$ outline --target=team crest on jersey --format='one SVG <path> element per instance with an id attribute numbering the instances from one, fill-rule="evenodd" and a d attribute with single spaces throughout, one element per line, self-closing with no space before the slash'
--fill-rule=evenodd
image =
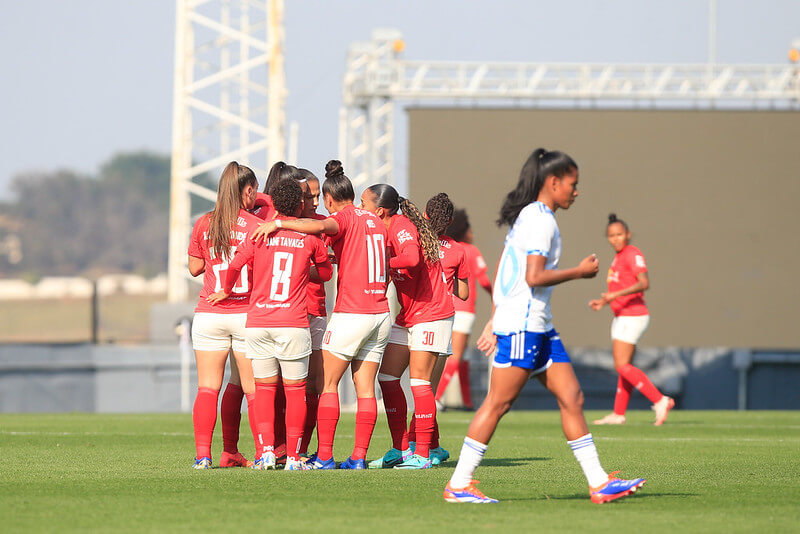
<path id="1" fill-rule="evenodd" d="M 246 226 L 246 221 L 244 217 L 238 217 L 237 221 L 237 225 L 240 226 Z"/>
<path id="2" fill-rule="evenodd" d="M 375 224 L 373 220 L 369 219 L 366 220 L 366 225 L 370 228 L 375 228 Z"/>
<path id="3" fill-rule="evenodd" d="M 397 237 L 399 244 L 401 244 L 405 242 L 413 239 L 413 237 L 408 231 L 403 229 L 399 233 L 398 231 Z"/>
<path id="4" fill-rule="evenodd" d="M 645 260 L 643 256 L 639 255 L 635 255 L 635 260 L 636 266 L 642 268 L 646 268 Z"/>

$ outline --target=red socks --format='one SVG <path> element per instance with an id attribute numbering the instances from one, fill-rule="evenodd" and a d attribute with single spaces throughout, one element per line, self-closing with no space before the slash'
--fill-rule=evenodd
<path id="1" fill-rule="evenodd" d="M 619 375 L 631 384 L 653 403 L 658 402 L 663 396 L 647 377 L 644 372 L 630 364 L 626 364 L 617 369 Z"/>
<path id="2" fill-rule="evenodd" d="M 414 399 L 415 407 L 415 411 L 414 415 L 416 435 L 416 445 L 415 454 L 427 458 L 429 457 L 429 452 L 434 426 L 434 422 L 436 411 L 435 401 L 431 386 L 429 382 L 415 379 L 411 379 L 411 387 Z"/>
<path id="3" fill-rule="evenodd" d="M 199 387 L 193 408 L 193 419 L 196 449 L 196 458 L 211 457 L 211 444 L 217 416 L 217 406 L 219 391 L 209 388 Z"/>
<path id="4" fill-rule="evenodd" d="M 462 358 L 458 365 L 458 372 L 463 406 L 473 410 L 473 406 L 471 397 L 470 380 L 469 361 Z"/>
<path id="5" fill-rule="evenodd" d="M 614 413 L 618 415 L 625 415 L 633 387 L 631 383 L 626 380 L 621 376 L 619 376 L 618 381 L 614 405 Z"/>
<path id="6" fill-rule="evenodd" d="M 285 422 L 286 434 L 286 449 L 287 461 L 291 460 L 295 461 L 299 460 L 299 454 L 301 446 L 307 414 L 306 405 L 306 382 L 304 379 L 302 382 L 291 384 L 284 383 L 283 390 L 284 388 L 287 409 Z"/>
<path id="7" fill-rule="evenodd" d="M 350 457 L 354 460 L 361 460 L 365 459 L 373 431 L 375 426 L 377 415 L 377 405 L 375 397 L 369 398 L 357 398 L 357 411 L 355 425 L 355 444 L 352 456 Z"/>
<path id="8" fill-rule="evenodd" d="M 282 381 L 278 381 L 275 403 L 274 440 L 275 450 L 286 444 L 286 398 Z"/>
<path id="9" fill-rule="evenodd" d="M 316 426 L 318 403 L 319 405 L 319 396 L 315 392 L 311 393 L 307 388 L 306 393 L 306 402 L 307 408 L 306 417 L 300 449 L 300 453 L 303 454 L 307 453 L 314 430 Z"/>
<path id="10" fill-rule="evenodd" d="M 277 388 L 277 384 L 257 383 L 255 385 L 256 390 L 255 395 L 255 406 L 254 413 L 256 422 L 257 436 L 257 456 L 260 457 L 266 452 L 273 452 L 274 448 L 275 399 Z"/>
<path id="11" fill-rule="evenodd" d="M 220 409 L 220 416 L 222 428 L 223 451 L 228 453 L 235 454 L 238 450 L 239 433 L 241 418 L 241 406 L 244 393 L 240 385 L 229 383 L 228 384 L 222 397 Z"/>
<path id="12" fill-rule="evenodd" d="M 256 417 L 255 412 L 255 400 L 256 396 L 253 392 L 252 394 L 246 394 L 248 414 L 248 420 L 255 445 L 255 452 L 254 459 L 256 460 L 261 457 L 261 448 L 259 442 Z"/>
<path id="13" fill-rule="evenodd" d="M 399 379 L 390 380 L 384 381 L 379 379 L 379 384 L 381 388 L 387 420 L 391 435 L 393 448 L 403 451 L 408 449 L 409 436 L 407 430 L 407 405 L 406 398 Z"/>
<path id="14" fill-rule="evenodd" d="M 440 400 L 454 375 L 459 371 L 459 362 L 451 357 L 446 359 L 446 364 L 439 382 L 434 400 Z"/>
<path id="15" fill-rule="evenodd" d="M 337 392 L 329 392 L 320 394 L 317 415 L 317 429 L 319 445 L 317 453 L 320 460 L 326 461 L 332 458 L 333 454 L 333 444 L 340 411 L 339 408 L 339 397 Z"/>

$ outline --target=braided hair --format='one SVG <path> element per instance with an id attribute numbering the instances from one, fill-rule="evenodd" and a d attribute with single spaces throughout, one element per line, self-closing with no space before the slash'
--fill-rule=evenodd
<path id="1" fill-rule="evenodd" d="M 440 244 L 437 235 L 417 207 L 409 200 L 400 196 L 394 187 L 388 184 L 374 184 L 367 189 L 376 195 L 376 206 L 388 209 L 391 216 L 400 211 L 413 223 L 418 232 L 424 257 L 428 263 L 435 263 L 439 261 L 439 252 Z"/>

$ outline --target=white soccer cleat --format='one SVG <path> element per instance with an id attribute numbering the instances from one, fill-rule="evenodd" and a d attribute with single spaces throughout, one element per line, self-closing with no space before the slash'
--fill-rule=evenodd
<path id="1" fill-rule="evenodd" d="M 621 425 L 626 423 L 626 417 L 612 412 L 604 417 L 600 419 L 593 421 L 593 424 L 600 425 Z"/>

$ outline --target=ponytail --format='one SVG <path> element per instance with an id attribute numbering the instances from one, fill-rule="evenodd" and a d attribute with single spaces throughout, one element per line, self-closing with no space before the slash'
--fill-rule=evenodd
<path id="1" fill-rule="evenodd" d="M 607 228 L 613 224 L 618 223 L 622 225 L 626 231 L 626 232 L 630 230 L 626 222 L 620 219 L 618 219 L 616 213 L 612 213 L 608 215 L 608 219 Z"/>
<path id="2" fill-rule="evenodd" d="M 239 211 L 242 207 L 242 192 L 247 185 L 257 188 L 257 180 L 253 170 L 243 165 L 239 165 L 236 161 L 232 161 L 224 169 L 219 182 L 217 198 L 214 210 L 210 213 L 209 228 L 209 235 L 210 247 L 214 253 L 215 257 L 230 259 L 231 241 L 231 233 L 238 218 Z"/>
<path id="3" fill-rule="evenodd" d="M 548 151 L 543 148 L 538 148 L 530 156 L 522 167 L 519 180 L 515 189 L 508 193 L 500 210 L 500 218 L 496 221 L 499 227 L 506 224 L 512 227 L 519 214 L 525 206 L 537 200 L 545 181 L 548 176 L 562 177 L 566 174 L 577 170 L 577 165 L 571 157 L 561 151 Z"/>
<path id="4" fill-rule="evenodd" d="M 303 178 L 298 168 L 294 166 L 289 165 L 282 161 L 279 161 L 272 166 L 269 172 L 263 191 L 266 194 L 271 195 L 271 190 L 274 185 L 281 180 L 286 179 L 292 179 L 299 180 Z"/>

